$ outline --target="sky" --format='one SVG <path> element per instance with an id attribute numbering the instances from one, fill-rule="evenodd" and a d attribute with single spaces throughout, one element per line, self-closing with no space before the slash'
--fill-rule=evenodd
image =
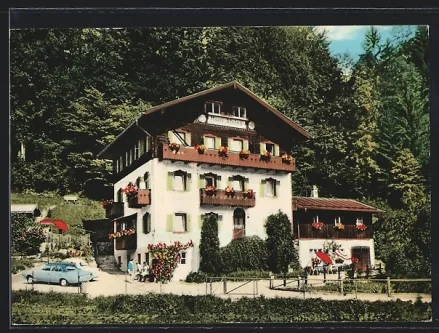
<path id="1" fill-rule="evenodd" d="M 367 31 L 370 29 L 370 26 L 316 26 L 315 29 L 320 32 L 326 31 L 328 41 L 330 41 L 329 49 L 334 54 L 340 54 L 349 53 L 353 60 L 357 60 L 359 55 L 363 52 L 362 44 Z M 403 31 L 401 30 L 414 32 L 417 26 L 374 26 L 382 37 L 382 41 L 392 38 L 394 34 Z"/>

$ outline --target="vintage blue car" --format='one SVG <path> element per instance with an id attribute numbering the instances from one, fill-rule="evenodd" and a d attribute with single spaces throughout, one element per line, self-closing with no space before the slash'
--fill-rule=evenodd
<path id="1" fill-rule="evenodd" d="M 55 262 L 51 263 L 48 263 L 40 267 L 33 268 L 22 273 L 22 276 L 26 279 L 28 283 L 42 282 L 49 283 L 54 283 L 59 284 L 62 286 L 66 286 L 70 284 L 80 284 L 83 282 L 87 282 L 93 280 L 93 275 L 91 272 L 80 269 L 75 264 L 63 262 Z"/>

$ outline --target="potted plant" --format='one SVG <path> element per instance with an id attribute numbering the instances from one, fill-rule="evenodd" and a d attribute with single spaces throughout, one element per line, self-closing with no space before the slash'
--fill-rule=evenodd
<path id="1" fill-rule="evenodd" d="M 241 150 L 240 154 L 239 152 L 239 157 L 242 159 L 247 159 L 249 157 L 250 153 L 250 151 L 248 150 Z"/>
<path id="2" fill-rule="evenodd" d="M 212 196 L 212 195 L 216 194 L 216 190 L 215 186 L 208 185 L 205 187 L 205 191 L 206 195 Z"/>
<path id="3" fill-rule="evenodd" d="M 335 224 L 334 227 L 335 230 L 342 230 L 346 227 L 340 222 L 339 222 Z"/>
<path id="4" fill-rule="evenodd" d="M 125 193 L 127 196 L 128 200 L 130 200 L 135 197 L 136 197 L 138 193 L 138 189 L 136 185 L 135 185 L 131 182 L 129 182 L 127 186 L 123 190 L 122 188 L 122 193 Z"/>
<path id="5" fill-rule="evenodd" d="M 177 143 L 171 143 L 169 146 L 170 150 L 176 152 L 180 149 L 180 145 Z"/>
<path id="6" fill-rule="evenodd" d="M 312 225 L 311 225 L 314 230 L 321 230 L 323 226 L 323 223 L 321 222 L 313 222 Z"/>
<path id="7" fill-rule="evenodd" d="M 124 230 L 118 231 L 114 233 L 110 233 L 108 236 L 109 239 L 114 239 L 126 236 L 129 236 L 135 234 L 135 229 L 126 229 Z"/>
<path id="8" fill-rule="evenodd" d="M 225 191 L 226 195 L 230 197 L 231 196 L 233 197 L 235 193 L 235 191 L 233 187 L 229 186 L 228 185 L 225 189 Z"/>
<path id="9" fill-rule="evenodd" d="M 101 204 L 104 209 L 108 207 L 107 206 L 111 205 L 112 203 L 113 205 L 113 200 L 109 199 L 111 200 L 105 200 L 101 202 Z"/>
<path id="10" fill-rule="evenodd" d="M 204 154 L 204 153 L 206 149 L 205 145 L 201 144 L 202 145 L 197 145 L 195 146 L 195 150 L 197 150 L 199 154 Z"/>
<path id="11" fill-rule="evenodd" d="M 219 149 L 219 156 L 223 157 L 227 157 L 228 152 L 228 148 L 224 146 L 221 146 Z"/>
<path id="12" fill-rule="evenodd" d="M 282 162 L 286 164 L 290 164 L 292 160 L 293 159 L 291 155 L 284 153 L 282 156 Z"/>
<path id="13" fill-rule="evenodd" d="M 271 158 L 271 153 L 268 151 L 264 151 L 261 155 L 261 160 L 265 161 L 269 161 Z"/>
<path id="14" fill-rule="evenodd" d="M 254 193 L 253 189 L 247 189 L 244 193 L 244 197 L 247 198 L 251 199 L 252 198 L 254 197 Z"/>
<path id="15" fill-rule="evenodd" d="M 360 231 L 365 231 L 367 228 L 368 227 L 364 224 L 357 224 L 356 227 L 357 230 Z"/>

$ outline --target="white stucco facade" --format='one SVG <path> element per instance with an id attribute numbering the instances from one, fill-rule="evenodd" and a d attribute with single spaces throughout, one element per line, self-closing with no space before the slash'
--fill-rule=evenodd
<path id="1" fill-rule="evenodd" d="M 142 263 L 145 259 L 148 244 L 156 244 L 160 242 L 170 243 L 176 241 L 186 243 L 192 240 L 194 247 L 187 250 L 185 264 L 179 264 L 174 273 L 173 280 L 185 279 L 188 273 L 198 270 L 200 258 L 199 253 L 199 248 L 201 229 L 201 215 L 213 212 L 221 216 L 219 223 L 219 238 L 221 247 L 227 245 L 233 238 L 233 212 L 238 207 L 210 205 L 200 205 L 200 174 L 213 173 L 221 177 L 217 184 L 217 189 L 224 189 L 227 185 L 227 178 L 238 175 L 249 179 L 246 188 L 255 190 L 255 207 L 241 207 L 245 212 L 245 236 L 260 236 L 263 240 L 266 236 L 264 224 L 267 217 L 281 210 L 292 222 L 292 211 L 291 207 L 292 193 L 291 173 L 262 170 L 214 166 L 193 163 L 175 162 L 154 158 L 132 172 L 114 184 L 114 200 L 117 201 L 117 190 L 126 187 L 129 182 L 135 183 L 138 177 L 143 177 L 145 173 L 149 172 L 149 188 L 151 192 L 151 204 L 141 208 L 129 208 L 125 197 L 124 210 L 124 216 L 129 216 L 137 213 L 137 223 L 136 228 L 137 250 L 115 250 L 116 260 L 120 255 L 122 264 L 121 268 L 126 270 L 127 255 L 136 260 L 140 253 Z M 168 173 L 178 170 L 191 174 L 186 191 L 170 190 L 167 184 Z M 179 233 L 171 232 L 167 230 L 168 217 L 186 213 L 187 232 Z M 262 196 L 259 192 L 261 181 L 271 177 L 277 181 L 276 196 L 272 197 Z M 143 217 L 144 213 L 149 213 L 151 220 L 151 231 L 146 234 L 143 230 Z"/>

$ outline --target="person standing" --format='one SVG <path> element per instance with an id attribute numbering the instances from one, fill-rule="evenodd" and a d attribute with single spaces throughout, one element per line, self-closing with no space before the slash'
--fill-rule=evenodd
<path id="1" fill-rule="evenodd" d="M 133 259 L 131 258 L 128 263 L 127 266 L 127 270 L 129 277 L 129 282 L 132 282 L 133 281 L 134 271 L 134 266 Z"/>
<path id="2" fill-rule="evenodd" d="M 146 279 L 149 273 L 149 267 L 147 263 L 145 262 L 143 262 L 142 272 L 140 277 L 140 281 L 146 282 Z"/>
<path id="3" fill-rule="evenodd" d="M 138 281 L 141 281 L 142 266 L 140 262 L 141 261 L 137 262 L 136 266 L 137 268 L 136 277 Z"/>

